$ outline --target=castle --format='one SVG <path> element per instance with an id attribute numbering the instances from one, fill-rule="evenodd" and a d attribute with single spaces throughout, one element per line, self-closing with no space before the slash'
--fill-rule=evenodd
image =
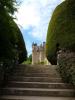
<path id="1" fill-rule="evenodd" d="M 41 64 L 41 63 L 45 64 L 49 64 L 46 58 L 46 53 L 45 55 L 46 48 L 46 44 L 47 43 L 43 42 L 44 43 L 39 46 L 35 43 L 32 44 L 32 64 Z"/>

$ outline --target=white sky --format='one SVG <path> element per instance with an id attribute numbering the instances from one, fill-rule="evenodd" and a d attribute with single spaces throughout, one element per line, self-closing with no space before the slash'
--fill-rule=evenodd
<path id="1" fill-rule="evenodd" d="M 36 39 L 38 39 L 40 41 L 45 41 L 46 39 L 47 31 L 49 22 L 53 12 L 56 6 L 62 2 L 63 1 L 65 0 L 22 0 L 22 4 L 20 6 L 18 10 L 18 13 L 16 13 L 17 19 L 16 23 L 17 22 L 20 26 L 21 25 L 24 30 L 30 28 L 28 27 L 33 27 L 33 30 L 32 31 L 28 33 L 30 35 Z M 30 47 L 27 47 L 28 50 Z M 28 34 L 22 33 L 26 35 Z M 29 39 L 28 42 L 29 44 Z M 27 43 L 26 45 L 28 45 Z"/>

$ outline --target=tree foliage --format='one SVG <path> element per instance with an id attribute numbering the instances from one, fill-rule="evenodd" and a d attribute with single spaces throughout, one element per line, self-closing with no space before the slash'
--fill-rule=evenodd
<path id="1" fill-rule="evenodd" d="M 9 13 L 10 14 L 15 14 L 13 13 L 17 10 L 16 5 L 17 4 L 16 0 L 0 0 L 0 11 Z"/>
<path id="2" fill-rule="evenodd" d="M 25 46 L 25 43 L 21 32 L 17 25 L 14 21 L 11 21 L 11 28 L 14 35 L 15 36 L 11 37 L 12 39 L 9 40 L 11 41 L 15 48 L 15 45 L 17 45 L 16 49 L 17 49 L 17 52 L 18 52 L 18 57 L 19 59 L 18 60 L 19 60 L 19 63 L 22 63 L 24 60 L 26 60 L 27 56 L 26 46 Z M 11 40 L 12 40 L 12 41 Z"/>
<path id="3" fill-rule="evenodd" d="M 64 2 L 57 6 L 54 12 L 53 13 L 51 20 L 49 24 L 47 35 L 46 44 L 46 54 L 48 59 L 52 64 L 56 64 L 57 60 L 56 62 L 56 58 L 57 46 L 58 44 L 60 48 L 64 48 L 69 49 L 75 51 L 75 0 L 65 0 Z"/>
<path id="4" fill-rule="evenodd" d="M 23 38 L 23 37 L 20 30 L 17 25 L 14 21 L 12 15 L 17 10 L 16 7 L 16 0 L 0 0 L 0 61 L 6 59 L 12 60 L 14 59 L 15 61 L 15 57 L 18 56 L 19 63 L 20 63 L 24 60 L 26 59 L 27 53 L 25 45 Z M 14 46 L 17 45 L 17 48 Z"/>
<path id="5" fill-rule="evenodd" d="M 25 61 L 27 57 L 27 53 L 23 37 L 19 28 L 15 22 L 14 23 L 14 19 L 13 15 L 16 10 L 17 12 L 16 5 L 17 5 L 16 0 L 0 0 L 0 77 L 1 75 L 0 80 L 0 85 L 2 84 L 3 86 L 3 80 L 5 84 L 7 80 L 9 75 L 14 67 L 15 67 L 14 64 L 20 63 L 24 61 L 24 59 Z"/>

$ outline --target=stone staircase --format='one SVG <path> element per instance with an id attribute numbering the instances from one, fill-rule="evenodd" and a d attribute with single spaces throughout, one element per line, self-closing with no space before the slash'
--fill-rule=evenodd
<path id="1" fill-rule="evenodd" d="M 0 98 L 1 98 L 0 100 L 32 100 L 28 98 L 25 98 L 26 96 L 31 97 L 29 96 L 33 97 L 31 96 L 35 97 L 33 96 L 44 97 L 70 97 L 68 98 L 73 97 L 75 97 L 75 92 L 72 85 L 68 84 L 69 83 L 64 83 L 61 78 L 59 74 L 56 70 L 56 67 L 58 66 L 39 65 L 19 65 L 13 70 L 13 74 L 9 77 L 8 82 L 8 84 L 2 89 L 1 90 L 1 94 Z M 54 100 L 56 99 L 52 99 L 50 100 Z M 75 98 L 73 99 L 70 100 L 74 100 Z M 62 99 L 65 100 L 67 99 Z"/>

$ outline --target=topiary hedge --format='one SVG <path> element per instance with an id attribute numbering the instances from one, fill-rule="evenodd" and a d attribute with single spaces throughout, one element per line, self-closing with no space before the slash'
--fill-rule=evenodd
<path id="1" fill-rule="evenodd" d="M 71 84 L 75 85 L 75 0 L 66 0 L 57 7 L 56 8 L 52 16 L 51 20 L 49 24 L 47 36 L 46 47 L 46 53 L 48 60 L 53 64 L 57 64 L 58 62 L 58 69 L 64 81 L 65 81 L 69 83 L 73 83 Z"/>
<path id="2" fill-rule="evenodd" d="M 11 29 L 14 29 L 12 30 L 16 38 L 15 40 L 16 40 L 14 45 L 14 47 L 16 43 L 17 47 L 17 49 L 16 47 L 18 55 L 19 59 L 18 58 L 19 63 L 21 63 L 27 59 L 27 52 L 24 40 L 21 32 L 16 23 L 11 21 L 10 24 L 11 22 Z M 13 40 L 12 42 L 14 42 Z"/>
<path id="3" fill-rule="evenodd" d="M 47 35 L 46 44 L 46 55 L 48 59 L 52 64 L 56 64 L 57 62 L 57 57 L 56 59 L 57 53 L 56 55 L 57 50 L 57 46 L 58 44 L 60 48 L 65 48 L 70 50 L 75 51 L 75 0 L 67 0 L 65 1 L 56 7 L 55 11 L 53 13 L 51 20 L 49 24 Z"/>
<path id="4" fill-rule="evenodd" d="M 4 19 L 3 18 L 0 22 L 1 22 L 0 25 L 1 29 L 0 27 L 0 47 L 1 45 L 0 50 L 0 59 L 2 59 L 3 58 L 12 60 L 12 59 L 16 60 L 15 57 L 16 56 L 18 55 L 18 59 L 19 63 L 22 63 L 25 59 L 26 61 L 27 55 L 27 53 L 24 40 L 21 32 L 16 23 L 11 19 L 10 20 L 8 24 L 8 21 L 3 22 Z M 18 47 L 15 47 L 16 46 Z"/>
<path id="5" fill-rule="evenodd" d="M 10 17 L 8 13 L 2 12 L 0 12 L 0 86 L 2 83 L 4 79 L 4 82 L 6 78 L 9 74 L 11 69 L 13 69 L 13 68 L 17 62 L 17 60 L 19 64 L 20 63 L 24 61 L 24 59 L 25 61 L 27 57 L 27 53 L 23 37 L 21 32 L 17 25 L 14 21 L 13 18 Z"/>

